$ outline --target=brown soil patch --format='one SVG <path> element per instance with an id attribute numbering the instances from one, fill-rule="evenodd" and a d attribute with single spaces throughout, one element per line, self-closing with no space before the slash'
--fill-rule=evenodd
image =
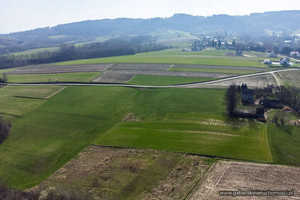
<path id="1" fill-rule="evenodd" d="M 254 190 L 267 191 L 294 190 L 294 196 L 291 197 L 287 196 L 258 196 L 238 196 L 234 198 L 239 200 L 250 199 L 300 199 L 300 168 L 276 165 L 261 164 L 229 161 L 222 161 L 214 165 L 206 176 L 198 185 L 187 199 L 191 200 L 208 199 L 220 200 L 229 199 L 233 200 L 233 196 L 219 196 L 219 191 L 245 191 Z"/>
<path id="2" fill-rule="evenodd" d="M 134 122 L 141 121 L 138 117 L 136 113 L 128 113 L 127 115 L 123 117 L 122 121 L 125 122 Z"/>
<path id="3" fill-rule="evenodd" d="M 127 149 L 93 146 L 89 146 L 77 156 L 56 172 L 41 184 L 42 188 L 57 187 L 61 187 L 67 189 L 76 189 L 83 190 L 97 198 L 104 199 L 184 199 L 199 180 L 208 168 L 212 159 L 176 153 L 149 150 Z"/>

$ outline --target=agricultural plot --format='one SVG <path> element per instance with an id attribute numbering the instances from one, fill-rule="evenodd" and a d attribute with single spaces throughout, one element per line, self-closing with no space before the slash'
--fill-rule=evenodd
<path id="1" fill-rule="evenodd" d="M 300 140 L 300 127 L 292 126 L 277 126 L 274 124 L 269 123 L 268 128 L 268 134 L 270 146 L 273 156 L 275 164 L 276 163 L 283 164 L 287 164 L 291 165 L 300 166 L 300 148 L 299 144 Z"/>
<path id="2" fill-rule="evenodd" d="M 64 87 L 56 86 L 19 86 L 8 86 L 0 88 L 0 102 L 1 100 L 0 109 L 0 115 L 10 119 L 18 118 L 23 116 L 46 102 L 45 100 L 54 94 L 60 91 Z"/>
<path id="3" fill-rule="evenodd" d="M 98 77 L 92 80 L 95 82 L 115 82 L 122 83 L 127 82 L 134 78 L 135 76 L 139 76 L 139 83 L 145 83 L 149 82 L 150 78 L 153 77 L 154 79 L 152 82 L 157 82 L 155 79 L 163 79 L 163 77 L 168 77 L 166 83 L 174 84 L 179 83 L 187 83 L 190 77 L 191 83 L 198 78 L 201 82 L 201 79 L 207 80 L 211 80 L 221 78 L 223 78 L 235 75 L 236 74 L 224 73 L 220 73 L 211 71 L 209 72 L 197 72 L 173 71 L 167 70 L 174 65 L 154 64 L 115 64 L 110 67 L 106 70 Z M 185 79 L 182 78 L 183 81 L 178 81 L 180 77 L 184 77 Z M 140 79 L 146 77 L 147 80 L 143 81 Z"/>
<path id="4" fill-rule="evenodd" d="M 266 127 L 255 122 L 236 122 L 238 125 L 232 125 L 231 122 L 226 122 L 223 116 L 225 109 L 223 102 L 224 90 L 184 89 L 153 89 L 144 91 L 142 97 L 131 111 L 136 114 L 137 122 L 124 121 L 116 125 L 93 142 L 96 144 L 131 147 L 148 148 L 163 150 L 185 152 L 219 156 L 267 162 L 272 162 L 270 151 L 268 147 Z"/>
<path id="5" fill-rule="evenodd" d="M 99 72 L 81 72 L 77 73 L 65 73 L 45 74 L 11 74 L 7 75 L 8 79 L 9 82 L 14 83 L 44 83 L 63 82 L 88 82 L 95 77 L 98 76 Z"/>
<path id="6" fill-rule="evenodd" d="M 42 184 L 43 187 L 61 187 L 69 189 L 79 189 L 88 192 L 95 197 L 106 199 L 151 199 L 155 198 L 162 199 L 184 199 L 196 183 L 208 168 L 213 160 L 212 159 L 175 153 L 146 150 L 123 149 L 89 146 L 77 156 L 44 181 Z"/>
<path id="7" fill-rule="evenodd" d="M 227 88 L 231 85 L 239 85 L 246 84 L 249 86 L 247 87 L 256 88 L 263 88 L 269 86 L 267 85 L 272 85 L 277 86 L 277 83 L 273 76 L 271 74 L 268 74 L 264 75 L 259 75 L 255 76 L 247 77 L 236 78 L 228 80 L 221 80 L 216 82 L 205 84 L 206 85 L 200 84 L 202 83 L 186 86 L 183 87 L 196 88 Z"/>
<path id="8" fill-rule="evenodd" d="M 261 58 L 255 57 L 247 58 L 249 57 L 229 56 L 223 56 L 224 52 L 218 52 L 213 50 L 213 52 L 208 51 L 201 53 L 203 52 L 183 52 L 179 49 L 167 49 L 169 50 L 158 51 L 154 52 L 140 53 L 134 55 L 110 57 L 106 58 L 87 59 L 57 63 L 57 65 L 74 65 L 89 64 L 112 63 L 148 63 L 155 64 L 153 63 L 162 64 L 179 64 L 202 65 L 208 65 L 227 66 L 250 67 L 265 67 L 265 65 L 261 62 Z"/>
<path id="9" fill-rule="evenodd" d="M 300 168 L 284 166 L 261 164 L 226 161 L 221 161 L 216 164 L 205 177 L 205 179 L 199 182 L 199 184 L 187 199 L 189 200 L 210 199 L 221 200 L 237 198 L 242 200 L 247 199 L 276 199 L 280 200 L 293 199 L 300 199 L 300 186 L 299 182 L 300 176 Z M 290 191 L 284 196 L 234 196 L 229 192 L 246 191 L 269 191 Z M 225 192 L 220 195 L 221 191 L 230 191 L 227 193 Z"/>
<path id="10" fill-rule="evenodd" d="M 47 64 L 45 65 L 35 65 L 22 67 L 14 68 L 8 72 L 6 73 L 9 74 L 46 74 L 65 73 L 85 72 L 99 72 L 103 71 L 109 67 L 110 66 L 112 65 L 108 64 L 88 65 L 80 65 L 64 66 L 60 66 Z"/>
<path id="11" fill-rule="evenodd" d="M 161 76 L 156 76 L 140 75 L 136 75 L 135 77 L 131 79 L 128 83 L 130 84 L 137 85 L 169 85 L 180 84 L 198 82 L 202 82 L 214 80 L 216 79 L 210 78 L 204 78 L 186 77 L 179 77 Z"/>
<path id="12" fill-rule="evenodd" d="M 0 145 L 0 180 L 17 188 L 26 188 L 34 186 L 43 180 L 76 155 L 84 147 L 118 121 L 119 121 L 125 110 L 129 108 L 135 98 L 137 91 L 132 89 L 124 88 L 74 87 L 68 87 L 39 106 L 23 117 L 13 121 L 11 132 L 7 140 Z"/>
<path id="13" fill-rule="evenodd" d="M 279 76 L 279 77 L 285 86 L 286 85 L 300 87 L 300 70 L 298 71 L 290 71 L 277 73 L 275 74 Z"/>
<path id="14" fill-rule="evenodd" d="M 85 147 L 90 144 L 111 145 L 130 147 L 187 152 L 265 162 L 271 162 L 272 158 L 268 149 L 265 126 L 254 122 L 241 122 L 233 126 L 222 117 L 225 110 L 223 103 L 224 90 L 204 89 L 140 89 L 113 87 L 67 87 L 59 93 L 43 103 L 25 116 L 14 121 L 9 138 L 0 145 L 0 174 L 0 179 L 8 184 L 20 189 L 31 187 L 39 183 L 58 169 L 76 155 Z"/>
<path id="15" fill-rule="evenodd" d="M 224 78 L 229 77 L 234 75 L 232 74 L 215 73 L 205 72 L 183 72 L 163 71 L 136 71 L 138 70 L 125 71 L 119 70 L 121 71 L 115 70 L 106 70 L 106 71 L 101 74 L 100 74 L 99 78 L 95 79 L 94 80 L 94 81 L 101 82 L 119 82 L 117 83 L 127 82 L 133 78 L 134 76 L 138 75 L 157 76 L 177 77 L 196 78 L 208 78 L 213 79 Z"/>
<path id="16" fill-rule="evenodd" d="M 249 67 L 242 67 L 224 66 L 214 66 L 196 65 L 174 65 L 173 67 L 168 70 L 173 71 L 181 71 L 200 72 L 211 72 L 218 73 L 241 74 L 246 74 L 250 73 L 263 72 L 268 70 L 267 68 Z"/>
<path id="17" fill-rule="evenodd" d="M 242 123 L 241 121 L 239 125 L 233 125 L 220 120 L 215 119 L 213 116 L 207 116 L 207 119 L 201 119 L 199 116 L 195 115 L 190 118 L 184 115 L 177 115 L 178 119 L 166 119 L 161 122 L 152 121 L 142 122 L 125 122 L 118 124 L 97 139 L 96 143 L 101 145 L 118 146 L 153 149 L 181 152 L 195 153 L 205 155 L 211 155 L 223 157 L 241 159 L 264 162 L 272 162 L 272 157 L 268 146 L 266 126 L 252 122 L 253 124 L 248 124 L 248 121 Z M 255 127 L 251 127 L 254 123 Z"/>

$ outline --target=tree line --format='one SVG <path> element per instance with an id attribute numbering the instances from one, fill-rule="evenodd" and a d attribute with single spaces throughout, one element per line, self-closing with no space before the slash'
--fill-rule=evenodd
<path id="1" fill-rule="evenodd" d="M 128 39 L 115 38 L 102 42 L 93 43 L 82 45 L 68 44 L 64 44 L 60 46 L 59 50 L 55 51 L 44 51 L 29 55 L 0 55 L 0 65 L 2 68 L 23 66 L 28 65 L 49 63 L 65 61 L 81 59 L 85 59 L 116 56 L 128 55 L 132 55 L 136 53 L 143 52 L 162 50 L 168 48 L 164 45 L 155 43 L 154 39 L 150 36 L 138 36 Z"/>

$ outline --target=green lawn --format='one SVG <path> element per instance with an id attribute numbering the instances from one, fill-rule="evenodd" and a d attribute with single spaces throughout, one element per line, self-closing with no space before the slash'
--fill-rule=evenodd
<path id="1" fill-rule="evenodd" d="M 275 124 L 269 123 L 268 126 L 268 134 L 270 146 L 273 155 L 274 161 L 275 163 L 293 165 L 300 166 L 300 127 L 290 126 L 276 126 Z"/>
<path id="2" fill-rule="evenodd" d="M 248 74 L 255 73 L 255 71 L 239 70 L 223 69 L 211 69 L 195 68 L 183 68 L 177 67 L 173 67 L 169 69 L 171 70 L 169 71 L 173 71 L 188 72 L 204 72 L 217 73 L 240 74 Z"/>
<path id="3" fill-rule="evenodd" d="M 88 82 L 93 78 L 99 74 L 99 72 L 80 72 L 78 73 L 67 73 L 47 74 L 9 74 L 8 77 L 8 81 L 10 82 L 17 83 L 21 83 L 40 82 Z"/>
<path id="4" fill-rule="evenodd" d="M 217 79 L 209 78 L 202 78 L 184 77 L 180 77 L 164 76 L 160 76 L 142 75 L 137 75 L 127 83 L 137 85 L 170 85 L 187 83 L 200 82 L 208 81 L 212 80 L 216 80 Z"/>
<path id="5" fill-rule="evenodd" d="M 134 55 L 112 57 L 91 59 L 84 59 L 80 60 L 57 63 L 57 65 L 69 65 L 88 64 L 111 63 L 148 63 L 173 64 L 183 64 L 206 65 L 211 65 L 234 66 L 239 66 L 244 67 L 242 66 L 257 67 L 266 67 L 259 61 L 260 59 L 256 57 L 246 58 L 248 57 L 228 56 L 224 56 L 222 49 L 220 53 L 214 52 L 183 52 L 179 49 L 169 49 L 167 50 L 159 51 L 143 53 L 139 53 Z"/>

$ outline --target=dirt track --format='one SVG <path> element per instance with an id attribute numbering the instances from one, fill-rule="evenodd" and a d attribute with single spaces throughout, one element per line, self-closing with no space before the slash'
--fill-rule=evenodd
<path id="1" fill-rule="evenodd" d="M 196 186 L 193 192 L 188 196 L 187 200 L 208 200 L 212 199 L 216 200 L 235 199 L 239 200 L 258 199 L 278 199 L 282 200 L 289 199 L 300 199 L 300 168 L 276 165 L 261 164 L 230 161 L 221 161 L 214 165 L 211 169 L 205 176 L 203 180 Z M 238 191 L 238 190 L 242 191 L 257 190 L 264 191 L 268 190 L 272 191 L 287 190 L 289 191 L 294 190 L 294 196 L 263 196 L 235 196 L 237 197 L 229 196 L 222 196 L 218 193 L 221 191 Z"/>

